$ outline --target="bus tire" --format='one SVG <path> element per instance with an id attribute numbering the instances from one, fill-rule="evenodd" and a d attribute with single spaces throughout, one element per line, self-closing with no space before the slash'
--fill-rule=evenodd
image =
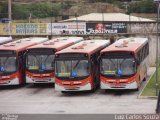
<path id="1" fill-rule="evenodd" d="M 95 93 L 95 92 L 97 88 L 97 86 L 96 88 L 97 84 L 94 84 L 94 86 L 92 90 L 91 89 L 91 93 Z"/>
<path id="2" fill-rule="evenodd" d="M 146 77 L 144 77 L 143 81 L 146 81 Z"/>
<path id="3" fill-rule="evenodd" d="M 133 90 L 138 91 L 139 91 L 139 87 Z"/>
<path id="4" fill-rule="evenodd" d="M 96 88 L 94 87 L 91 91 L 91 93 L 95 93 L 96 92 Z"/>
<path id="5" fill-rule="evenodd" d="M 146 71 L 143 81 L 146 81 L 147 75 L 147 71 Z"/>
<path id="6" fill-rule="evenodd" d="M 66 94 L 68 94 L 68 91 L 61 91 L 61 93 Z"/>
<path id="7" fill-rule="evenodd" d="M 103 91 L 106 93 L 108 93 L 108 90 L 106 89 Z"/>
<path id="8" fill-rule="evenodd" d="M 139 75 L 139 85 L 137 82 L 137 89 L 136 87 L 135 91 L 139 91 L 140 87 L 140 82 L 141 80 Z"/>
<path id="9" fill-rule="evenodd" d="M 18 86 L 20 87 L 25 87 L 25 84 L 23 83 Z"/>

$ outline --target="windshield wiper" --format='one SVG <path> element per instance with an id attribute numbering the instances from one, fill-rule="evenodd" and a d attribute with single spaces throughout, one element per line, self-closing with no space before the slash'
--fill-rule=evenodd
<path id="1" fill-rule="evenodd" d="M 39 64 L 40 64 L 40 61 L 38 59 L 36 55 L 33 55 L 36 59 Z"/>
<path id="2" fill-rule="evenodd" d="M 110 62 L 114 65 L 115 71 L 116 69 L 116 65 L 110 58 L 109 61 L 112 61 Z"/>
<path id="3" fill-rule="evenodd" d="M 120 64 L 120 70 L 121 68 L 122 63 L 123 64 L 126 59 L 127 58 L 123 59 L 123 60 Z"/>
<path id="4" fill-rule="evenodd" d="M 45 60 L 44 59 L 44 64 L 45 64 L 49 56 L 48 54 Z"/>
<path id="5" fill-rule="evenodd" d="M 38 67 L 39 66 L 43 63 L 42 60 L 43 59 L 39 59 L 37 58 L 38 56 L 37 55 L 33 55 L 36 59 L 38 63 Z M 44 61 L 44 65 L 47 60 L 49 56 L 49 54 Z M 41 61 L 40 62 L 40 60 L 41 60 Z"/>
<path id="6" fill-rule="evenodd" d="M 5 61 L 4 65 L 5 67 L 7 62 L 9 58 L 9 57 L 7 57 Z"/>
<path id="7" fill-rule="evenodd" d="M 73 68 L 74 71 L 75 69 L 78 65 L 80 62 L 80 60 L 78 60 L 78 61 L 74 67 Z"/>

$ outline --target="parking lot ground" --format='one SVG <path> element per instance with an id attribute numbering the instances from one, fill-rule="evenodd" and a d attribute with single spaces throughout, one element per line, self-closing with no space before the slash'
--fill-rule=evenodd
<path id="1" fill-rule="evenodd" d="M 27 85 L 23 87 L 0 87 L 0 113 L 4 113 L 25 114 L 93 114 L 126 113 L 155 113 L 156 105 L 156 99 L 138 99 L 137 97 L 140 91 L 130 91 L 126 90 L 122 91 L 109 91 L 105 92 L 104 90 L 98 90 L 94 93 L 86 92 L 82 92 L 74 94 L 63 94 L 60 92 L 55 92 L 54 87 L 51 83 L 50 85 Z M 145 82 L 142 83 L 141 90 L 144 86 Z"/>
<path id="2" fill-rule="evenodd" d="M 157 100 L 155 99 L 138 99 L 138 96 L 144 87 L 147 81 L 144 81 L 141 86 L 140 90 L 139 91 L 127 90 L 116 91 L 110 90 L 106 91 L 102 90 L 98 90 L 94 93 L 86 92 L 80 92 L 73 94 L 63 94 L 54 90 L 54 84 L 37 84 L 39 85 L 30 84 L 22 87 L 12 86 L 0 86 L 0 113 L 4 113 L 25 114 L 103 114 L 130 113 L 134 114 L 151 113 L 155 113 L 156 106 Z M 156 69 L 152 68 L 148 70 L 148 78 L 150 77 L 155 70 Z"/>

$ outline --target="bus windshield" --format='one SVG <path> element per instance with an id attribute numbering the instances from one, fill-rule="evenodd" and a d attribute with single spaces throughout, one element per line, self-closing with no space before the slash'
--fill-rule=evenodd
<path id="1" fill-rule="evenodd" d="M 89 75 L 89 64 L 88 60 L 66 60 L 64 61 L 56 61 L 56 76 L 61 77 L 74 77 L 72 78 L 79 77 L 84 77 Z"/>
<path id="2" fill-rule="evenodd" d="M 135 74 L 136 70 L 135 59 L 133 58 L 108 58 L 106 59 L 102 59 L 101 62 L 101 74 L 111 76 L 117 76 L 115 75 L 122 76 L 130 76 Z"/>
<path id="3" fill-rule="evenodd" d="M 0 57 L 0 73 L 11 73 L 16 72 L 16 57 L 12 57 L 6 56 L 8 57 Z"/>
<path id="4" fill-rule="evenodd" d="M 33 55 L 29 54 L 28 56 L 27 54 L 27 62 L 26 66 L 28 70 L 35 71 L 47 71 L 54 70 L 54 59 L 55 55 Z"/>

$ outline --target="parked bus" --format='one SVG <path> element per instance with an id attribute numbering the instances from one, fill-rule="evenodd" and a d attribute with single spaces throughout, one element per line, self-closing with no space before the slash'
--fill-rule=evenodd
<path id="1" fill-rule="evenodd" d="M 7 43 L 12 41 L 12 37 L 0 37 L 0 45 Z"/>
<path id="2" fill-rule="evenodd" d="M 54 64 L 55 52 L 59 51 L 76 43 L 83 40 L 83 37 L 59 37 L 61 38 L 56 38 L 46 42 L 30 47 L 27 49 L 26 66 L 26 83 L 54 83 Z"/>
<path id="3" fill-rule="evenodd" d="M 146 78 L 147 72 L 147 66 L 148 62 L 147 58 L 149 54 L 149 42 L 147 38 L 124 38 L 126 39 L 121 39 L 101 51 L 100 60 L 100 88 L 103 89 L 133 89 L 138 90 L 140 86 L 140 83 Z"/>
<path id="4" fill-rule="evenodd" d="M 63 92 L 74 91 L 85 91 L 90 90 L 94 91 L 99 84 L 99 79 L 98 72 L 99 74 L 99 69 L 97 61 L 97 58 L 101 50 L 106 47 L 110 43 L 109 40 L 85 40 L 87 41 L 82 41 L 74 45 L 60 51 L 56 53 L 55 60 L 55 90 Z"/>
<path id="5" fill-rule="evenodd" d="M 24 83 L 24 78 L 25 60 L 25 56 L 26 48 L 48 40 L 48 38 L 40 38 L 37 37 L 33 38 L 26 38 L 11 42 L 0 46 L 0 85 L 18 85 Z"/>

